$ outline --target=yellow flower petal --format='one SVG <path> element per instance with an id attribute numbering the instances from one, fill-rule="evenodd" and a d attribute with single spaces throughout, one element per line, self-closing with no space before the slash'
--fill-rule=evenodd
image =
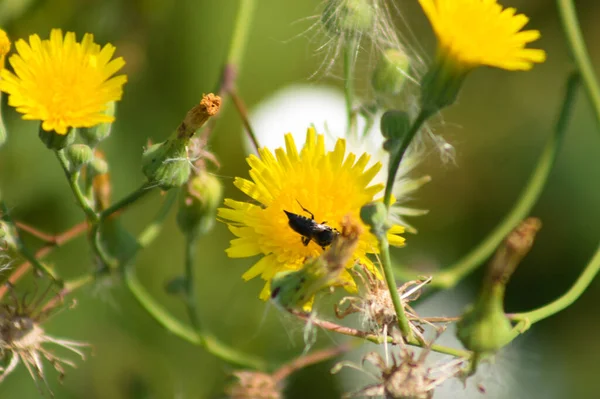
<path id="1" fill-rule="evenodd" d="M 252 155 L 248 157 L 250 179 L 235 178 L 234 185 L 258 204 L 249 203 L 225 199 L 224 208 L 218 209 L 218 217 L 229 225 L 232 232 L 237 238 L 232 240 L 227 252 L 230 257 L 242 257 L 263 254 L 262 258 L 242 276 L 246 280 L 260 276 L 267 282 L 260 295 L 265 300 L 270 297 L 270 280 L 279 272 L 289 270 L 299 270 L 307 259 L 319 256 L 324 250 L 313 241 L 304 246 L 300 234 L 291 229 L 285 211 L 308 217 L 310 216 L 302 207 L 313 213 L 316 221 L 339 230 L 343 219 L 347 214 L 359 221 L 360 207 L 374 200 L 375 195 L 379 194 L 383 188 L 381 184 L 368 186 L 381 167 L 379 162 L 369 167 L 370 154 L 362 154 L 358 159 L 354 153 L 346 153 L 345 139 L 338 140 L 333 151 L 326 152 L 324 136 L 316 133 L 314 129 L 308 129 L 304 146 L 299 152 L 291 134 L 285 134 L 285 148 L 279 148 L 273 152 L 264 148 L 259 151 L 259 157 Z M 364 232 L 361 236 L 355 252 L 347 267 L 352 267 L 355 262 L 359 262 L 379 275 L 368 255 L 378 252 L 376 239 L 365 225 Z M 398 235 L 405 231 L 402 226 L 394 226 L 388 233 L 390 244 L 400 246 L 404 244 L 404 238 Z M 355 284 L 349 273 L 343 273 L 345 289 L 355 290 Z"/>
<path id="2" fill-rule="evenodd" d="M 49 131 L 53 130 L 60 134 L 66 134 L 70 127 L 90 127 L 100 123 L 111 122 L 115 119 L 104 114 L 109 102 L 121 100 L 122 88 L 127 79 L 125 75 L 113 76 L 125 63 L 122 58 L 111 60 L 115 47 L 107 43 L 103 48 L 93 42 L 93 34 L 85 34 L 81 43 L 77 42 L 74 32 L 68 32 L 63 36 L 61 29 L 52 29 L 49 40 L 41 40 L 38 35 L 31 35 L 28 43 L 21 39 L 15 45 L 18 54 L 12 55 L 9 60 L 15 73 L 5 70 L 1 71 L 0 90 L 9 94 L 8 103 L 20 112 L 25 120 L 41 120 L 43 129 Z"/>
<path id="3" fill-rule="evenodd" d="M 536 40 L 541 36 L 538 30 L 520 31 L 530 20 L 523 14 L 515 15 L 517 11 L 513 8 L 504 9 L 494 0 L 419 0 L 423 10 L 429 20 L 438 39 L 440 50 L 447 57 L 467 69 L 484 65 L 509 70 L 528 70 L 532 68 L 534 63 L 542 63 L 545 59 L 545 52 L 541 50 L 530 50 L 524 48 L 526 44 Z"/>

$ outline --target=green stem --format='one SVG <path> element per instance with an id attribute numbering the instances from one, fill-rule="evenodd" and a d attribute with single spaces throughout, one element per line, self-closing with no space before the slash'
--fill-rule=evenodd
<path id="1" fill-rule="evenodd" d="M 196 299 L 195 287 L 194 270 L 196 250 L 196 234 L 192 233 L 186 234 L 185 251 L 185 298 L 186 306 L 191 323 L 195 330 L 199 332 L 202 330 L 200 321 L 196 307 L 197 300 Z"/>
<path id="2" fill-rule="evenodd" d="M 110 216 L 131 204 L 152 191 L 153 186 L 151 186 L 146 183 L 121 200 L 111 206 L 100 213 L 96 222 L 92 224 L 90 235 L 90 240 L 93 249 L 104 265 L 111 269 L 118 267 L 118 261 L 111 256 L 104 248 L 101 241 L 100 229 L 103 221 Z"/>
<path id="3" fill-rule="evenodd" d="M 538 160 L 536 166 L 523 191 L 514 206 L 501 222 L 484 240 L 461 259 L 434 277 L 429 287 L 441 289 L 448 289 L 453 287 L 465 277 L 483 263 L 495 250 L 504 238 L 527 216 L 538 199 L 546 183 L 557 156 L 557 152 L 561 145 L 572 110 L 578 86 L 580 82 L 578 74 L 574 73 L 568 78 L 565 95 L 553 133 L 546 143 Z M 396 270 L 398 278 L 410 280 L 418 277 L 419 274 L 398 268 Z"/>
<path id="4" fill-rule="evenodd" d="M 349 38 L 343 49 L 344 69 L 344 89 L 347 117 L 347 137 L 355 137 L 357 133 L 356 131 L 356 120 L 353 107 L 354 99 L 354 89 L 355 61 L 358 42 L 353 38 Z"/>
<path id="5" fill-rule="evenodd" d="M 49 268 L 38 260 L 35 255 L 23 242 L 16 229 L 14 221 L 10 215 L 8 208 L 5 203 L 6 202 L 0 200 L 0 212 L 1 220 L 3 220 L 15 230 L 15 236 L 14 238 L 16 247 L 16 251 L 20 253 L 32 266 L 43 274 L 47 276 L 57 285 L 61 287 L 63 286 L 62 280 Z"/>
<path id="6" fill-rule="evenodd" d="M 102 220 L 117 212 L 133 203 L 142 197 L 150 193 L 155 186 L 145 183 L 139 188 L 108 208 L 104 210 L 100 213 L 100 220 Z"/>
<path id="7" fill-rule="evenodd" d="M 157 303 L 141 284 L 137 278 L 131 265 L 125 267 L 125 281 L 129 290 L 134 296 L 140 305 L 163 327 L 178 337 L 195 345 L 201 346 L 214 355 L 229 363 L 248 368 L 260 370 L 266 370 L 266 365 L 264 361 L 249 355 L 239 352 L 233 348 L 227 346 L 211 335 L 204 333 L 201 335 L 175 318 L 164 309 L 161 305 Z"/>
<path id="8" fill-rule="evenodd" d="M 389 209 L 396 177 L 400 164 L 405 153 L 413 139 L 423 124 L 431 114 L 427 111 L 421 110 L 419 114 L 413 123 L 410 129 L 404 138 L 400 147 L 397 152 L 390 156 L 389 171 L 385 189 L 384 199 L 383 201 L 387 209 Z"/>
<path id="9" fill-rule="evenodd" d="M 525 320 L 532 324 L 551 316 L 563 310 L 575 302 L 583 293 L 594 279 L 600 269 L 600 245 L 594 255 L 572 287 L 564 295 L 552 302 L 538 309 L 527 312 L 509 315 L 510 318 L 518 321 Z"/>
<path id="10" fill-rule="evenodd" d="M 573 0 L 557 0 L 557 6 L 562 21 L 563 29 L 573 56 L 575 63 L 580 74 L 589 99 L 592 104 L 596 120 L 600 127 L 600 86 L 597 78 L 587 50 L 585 44 L 576 13 L 576 9 Z"/>
<path id="11" fill-rule="evenodd" d="M 379 235 L 378 239 L 381 262 L 390 294 L 398 320 L 399 327 L 403 337 L 408 341 L 414 340 L 413 334 L 403 306 L 403 304 L 399 295 L 391 263 L 389 252 L 389 245 L 386 233 L 384 233 Z"/>
<path id="12" fill-rule="evenodd" d="M 70 187 L 79 205 L 82 209 L 86 215 L 87 219 L 92 222 L 96 222 L 98 219 L 98 215 L 90 205 L 87 199 L 81 190 L 78 182 L 80 174 L 79 171 L 72 173 L 69 170 L 69 162 L 61 149 L 55 152 L 55 153 L 67 178 Z"/>
<path id="13" fill-rule="evenodd" d="M 173 189 L 168 191 L 167 195 L 159 211 L 151 223 L 138 235 L 137 240 L 138 246 L 141 248 L 146 248 L 159 234 L 172 206 L 173 206 L 177 198 L 178 190 Z"/>
<path id="14" fill-rule="evenodd" d="M 232 37 L 227 57 L 226 64 L 230 65 L 237 69 L 241 68 L 241 62 L 243 58 L 252 19 L 257 2 L 254 0 L 240 0 Z"/>

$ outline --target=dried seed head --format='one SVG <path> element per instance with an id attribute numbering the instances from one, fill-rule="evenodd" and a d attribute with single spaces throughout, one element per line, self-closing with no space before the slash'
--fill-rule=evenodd
<path id="1" fill-rule="evenodd" d="M 85 359 L 85 355 L 80 348 L 89 346 L 89 344 L 76 341 L 55 338 L 46 334 L 40 325 L 41 321 L 45 320 L 54 306 L 40 305 L 46 294 L 42 294 L 41 299 L 33 299 L 30 303 L 26 303 L 24 299 L 19 301 L 13 294 L 13 300 L 9 303 L 0 304 L 0 359 L 6 366 L 0 368 L 0 383 L 22 362 L 29 372 L 37 387 L 42 392 L 44 388 L 52 395 L 44 374 L 43 363 L 44 358 L 49 361 L 58 373 L 61 381 L 65 374 L 64 365 L 76 367 L 75 363 L 70 360 L 56 355 L 51 351 L 45 348 L 45 343 L 52 343 L 67 349 Z"/>
<path id="2" fill-rule="evenodd" d="M 363 322 L 370 331 L 381 334 L 389 330 L 398 323 L 397 318 L 391 297 L 385 281 L 379 279 L 367 270 L 363 270 L 366 279 L 363 274 L 359 274 L 364 282 L 364 289 L 358 297 L 344 297 L 336 307 L 336 314 L 339 318 L 343 318 L 348 315 L 356 313 L 360 314 Z M 421 336 L 422 330 L 417 324 L 421 322 L 417 312 L 408 304 L 417 299 L 423 286 L 430 282 L 431 278 L 426 279 L 411 281 L 397 288 L 404 308 L 411 323 L 411 328 L 417 336 Z M 348 302 L 348 306 L 344 309 L 340 307 Z"/>
<path id="3" fill-rule="evenodd" d="M 383 396 L 387 399 L 429 399 L 433 397 L 435 388 L 447 380 L 459 375 L 465 359 L 455 359 L 435 367 L 428 367 L 425 363 L 433 341 L 417 355 L 411 350 L 407 348 L 400 333 L 394 330 L 392 334 L 400 347 L 399 355 L 391 354 L 391 366 L 383 359 L 379 353 L 371 352 L 364 356 L 363 363 L 369 362 L 377 368 L 379 372 L 376 376 L 378 383 L 367 386 L 355 392 L 346 395 L 346 397 L 367 396 Z M 357 366 L 347 363 L 340 366 L 347 365 L 364 370 Z M 333 369 L 337 372 L 341 367 Z"/>
<path id="4" fill-rule="evenodd" d="M 268 374 L 250 371 L 237 371 L 232 374 L 238 379 L 226 388 L 226 394 L 232 399 L 282 399 L 283 396 L 275 378 Z"/>

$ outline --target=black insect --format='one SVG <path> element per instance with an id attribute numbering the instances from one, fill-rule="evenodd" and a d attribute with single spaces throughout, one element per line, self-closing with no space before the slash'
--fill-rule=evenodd
<path id="1" fill-rule="evenodd" d="M 300 204 L 301 208 L 311 216 L 310 218 L 290 212 L 284 210 L 284 211 L 288 218 L 290 227 L 296 232 L 302 236 L 302 242 L 306 247 L 310 242 L 312 240 L 324 249 L 331 244 L 334 239 L 339 233 L 336 229 L 326 225 L 326 221 L 319 223 L 315 222 L 314 214 L 305 208 Z"/>

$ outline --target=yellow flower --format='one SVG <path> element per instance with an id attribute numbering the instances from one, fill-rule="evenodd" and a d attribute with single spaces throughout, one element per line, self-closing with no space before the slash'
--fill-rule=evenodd
<path id="1" fill-rule="evenodd" d="M 5 63 L 5 59 L 6 53 L 7 55 L 10 50 L 11 46 L 11 43 L 8 37 L 8 36 L 4 30 L 0 29 L 0 69 L 1 71 L 4 67 Z"/>
<path id="2" fill-rule="evenodd" d="M 93 34 L 85 34 L 81 43 L 76 42 L 75 33 L 67 32 L 64 38 L 61 29 L 52 29 L 49 40 L 41 40 L 38 35 L 31 35 L 28 43 L 21 39 L 15 45 L 18 54 L 12 55 L 9 60 L 14 70 L 14 74 L 5 69 L 1 72 L 0 89 L 9 94 L 8 103 L 24 114 L 23 119 L 30 120 L 41 120 L 43 129 L 65 135 L 70 127 L 89 127 L 102 123 L 114 121 L 114 117 L 104 114 L 109 102 L 120 100 L 122 95 L 122 87 L 127 79 L 125 75 L 112 76 L 126 64 L 121 57 L 111 60 L 115 50 L 114 46 L 107 44 L 102 48 L 93 41 Z"/>
<path id="3" fill-rule="evenodd" d="M 233 184 L 252 199 L 250 203 L 226 199 L 224 204 L 229 208 L 220 208 L 218 214 L 237 238 L 231 241 L 231 246 L 227 250 L 228 256 L 236 258 L 262 255 L 261 259 L 242 276 L 245 281 L 260 276 L 267 282 L 259 297 L 265 301 L 270 296 L 270 283 L 275 274 L 282 271 L 299 270 L 308 258 L 318 257 L 324 249 L 313 241 L 303 245 L 302 236 L 290 228 L 285 211 L 308 217 L 310 216 L 302 207 L 313 213 L 317 223 L 322 222 L 340 231 L 342 220 L 347 216 L 359 221 L 361 206 L 373 201 L 375 196 L 383 189 L 383 184 L 368 185 L 383 165 L 377 163 L 365 170 L 370 160 L 370 155 L 365 153 L 358 158 L 352 153 L 346 154 L 346 140 L 338 139 L 333 151 L 326 152 L 324 136 L 316 134 L 315 129 L 309 128 L 303 148 L 299 153 L 291 134 L 285 136 L 286 149 L 277 148 L 274 155 L 268 148 L 259 149 L 259 157 L 251 154 L 247 160 L 251 168 L 249 173 L 252 180 L 236 178 Z M 358 261 L 369 269 L 374 271 L 374 266 L 367 254 L 377 252 L 377 240 L 365 227 L 348 268 Z M 404 231 L 403 227 L 395 225 L 389 230 L 388 235 L 391 245 L 402 246 L 405 240 L 398 235 Z M 349 273 L 345 270 L 342 279 L 354 284 Z"/>
<path id="4" fill-rule="evenodd" d="M 542 63 L 545 59 L 546 55 L 543 50 L 525 48 L 526 44 L 537 40 L 540 36 L 540 32 L 536 30 L 520 31 L 529 20 L 524 14 L 515 15 L 516 11 L 513 7 L 504 9 L 494 0 L 418 0 L 431 23 L 439 42 L 440 51 L 447 57 L 453 59 L 455 63 L 467 69 L 479 66 L 489 66 L 509 70 L 528 70 L 532 68 L 534 63 Z"/>

